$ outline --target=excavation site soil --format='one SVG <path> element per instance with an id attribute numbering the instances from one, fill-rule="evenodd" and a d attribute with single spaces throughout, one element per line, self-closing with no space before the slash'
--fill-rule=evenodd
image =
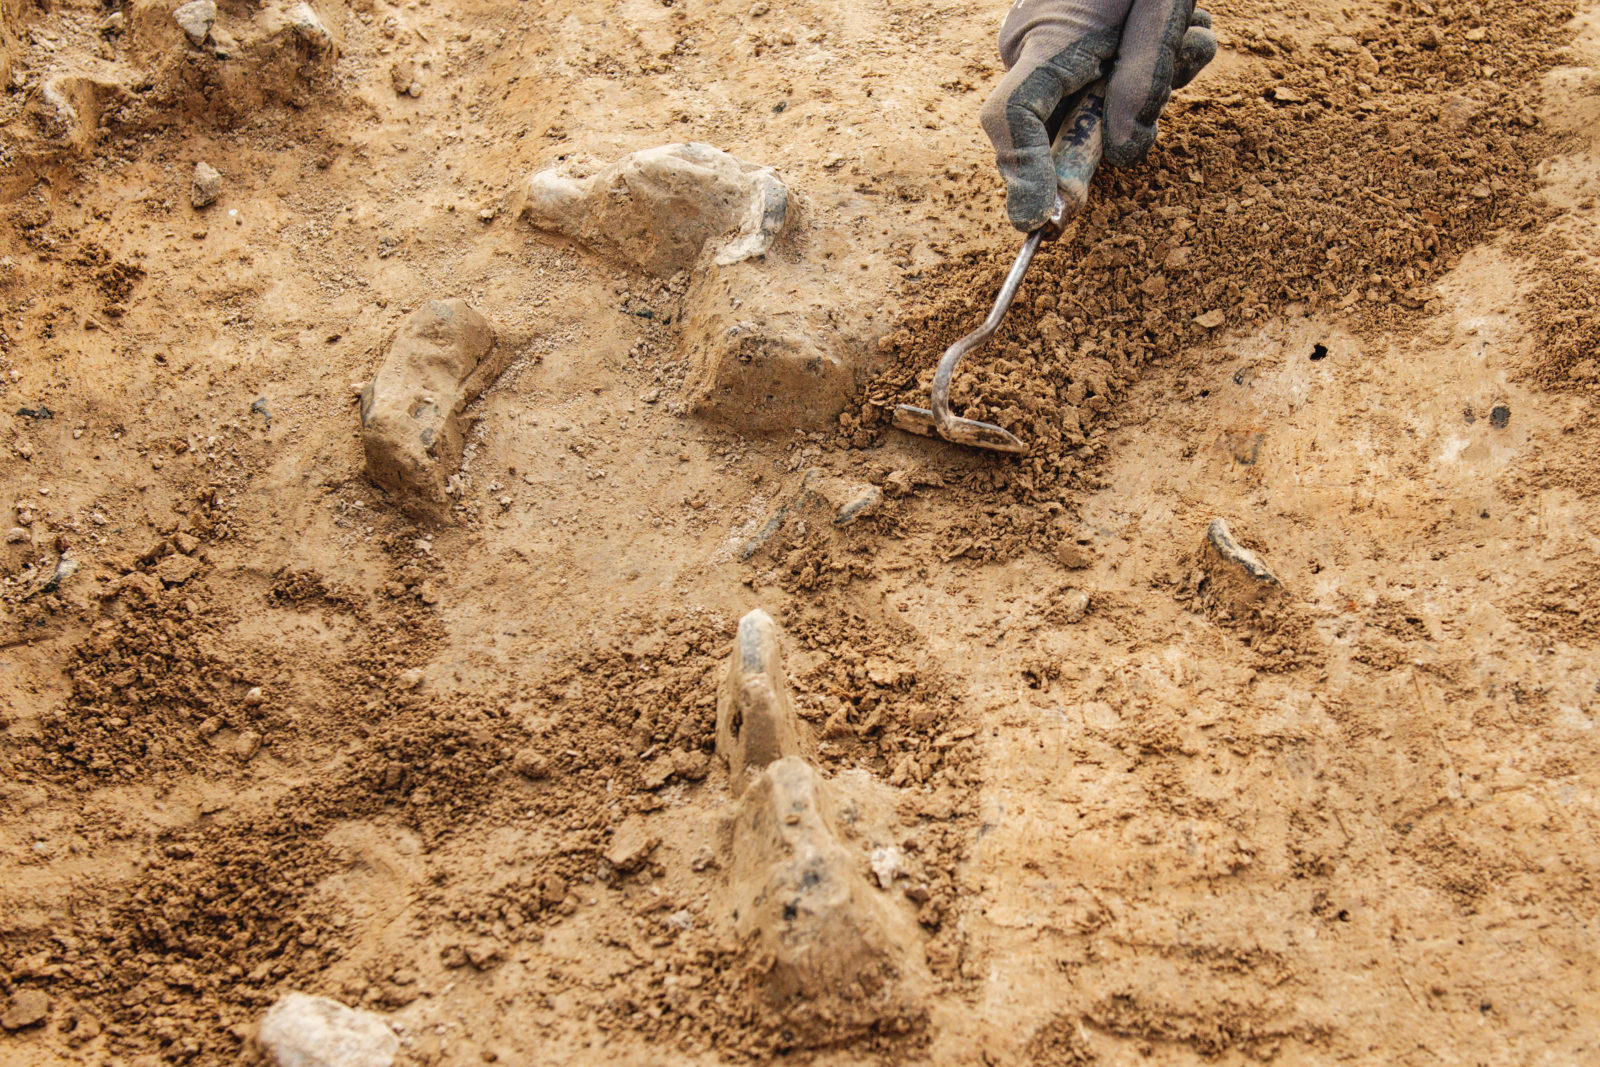
<path id="1" fill-rule="evenodd" d="M 1147 161 L 1097 176 L 1087 208 L 1039 255 L 1001 331 L 956 373 L 952 404 L 1027 441 L 1024 457 L 968 450 L 895 428 L 895 405 L 925 402 L 939 353 L 983 319 L 1019 246 L 977 110 L 1002 73 L 994 46 L 1003 0 L 312 0 L 0 0 L 0 1063 L 680 1064 L 1583 1063 L 1600 1056 L 1600 5 L 1572 0 L 1215 0 L 1218 59 L 1172 101 Z M 350 1040 L 294 1060 L 302 1031 L 268 1016 L 306 1009 Z"/>

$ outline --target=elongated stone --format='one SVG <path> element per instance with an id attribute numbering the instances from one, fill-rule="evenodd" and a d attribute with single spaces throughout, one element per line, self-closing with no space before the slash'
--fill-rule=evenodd
<path id="1" fill-rule="evenodd" d="M 802 736 L 784 670 L 779 627 L 765 612 L 757 608 L 741 619 L 725 679 L 719 693 L 715 749 L 727 762 L 735 790 L 742 788 L 747 770 L 758 771 L 782 757 L 802 754 Z"/>
<path id="2" fill-rule="evenodd" d="M 448 508 L 446 484 L 459 466 L 465 444 L 461 413 L 504 368 L 505 354 L 495 346 L 495 332 L 488 320 L 462 300 L 430 300 L 404 321 L 389 344 L 377 372 L 361 394 L 362 437 L 368 477 L 393 495 L 402 509 L 416 517 L 441 518 Z"/>
<path id="3" fill-rule="evenodd" d="M 771 168 L 746 163 L 708 144 L 690 143 L 667 145 L 634 153 L 587 177 L 577 177 L 564 167 L 543 171 L 530 178 L 521 212 L 538 227 L 564 234 L 598 252 L 662 277 L 695 265 L 708 251 L 714 263 L 724 266 L 764 255 L 788 222 L 788 190 Z"/>

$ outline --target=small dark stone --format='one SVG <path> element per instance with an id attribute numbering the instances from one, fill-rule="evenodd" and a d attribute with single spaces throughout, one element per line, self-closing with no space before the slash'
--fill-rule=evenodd
<path id="1" fill-rule="evenodd" d="M 1510 408 L 1504 404 L 1498 404 L 1492 408 L 1490 415 L 1490 425 L 1497 430 L 1504 429 L 1508 426 L 1511 415 Z"/>

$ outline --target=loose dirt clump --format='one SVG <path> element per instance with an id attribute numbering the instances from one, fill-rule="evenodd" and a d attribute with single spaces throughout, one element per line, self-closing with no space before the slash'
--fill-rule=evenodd
<path id="1" fill-rule="evenodd" d="M 1531 370 L 1537 381 L 1550 388 L 1579 390 L 1591 394 L 1600 389 L 1600 297 L 1595 292 L 1594 278 L 1600 262 L 1595 249 L 1581 250 L 1567 240 L 1549 236 L 1536 253 L 1535 284 L 1530 296 L 1532 327 L 1539 341 L 1537 359 Z"/>

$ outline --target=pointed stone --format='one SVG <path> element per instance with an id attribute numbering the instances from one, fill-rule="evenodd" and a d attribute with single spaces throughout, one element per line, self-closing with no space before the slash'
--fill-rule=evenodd
<path id="1" fill-rule="evenodd" d="M 741 788 L 747 770 L 758 771 L 780 758 L 802 753 L 802 736 L 783 665 L 780 632 L 773 619 L 758 608 L 741 619 L 718 702 L 716 750 L 727 762 L 735 792 Z"/>
<path id="2" fill-rule="evenodd" d="M 1201 569 L 1205 575 L 1202 590 L 1208 600 L 1237 615 L 1259 607 L 1282 596 L 1284 591 L 1281 582 L 1259 555 L 1237 542 L 1226 522 L 1219 517 L 1208 526 L 1205 545 L 1201 550 Z"/>
<path id="3" fill-rule="evenodd" d="M 751 952 L 753 980 L 763 1008 L 780 1016 L 799 1047 L 857 1029 L 893 1033 L 917 1029 L 925 1017 L 903 990 L 907 971 L 901 948 L 921 940 L 910 926 L 866 880 L 864 858 L 842 845 L 838 831 L 839 802 L 831 784 L 800 757 L 786 757 L 770 765 L 742 796 L 733 826 L 730 883 L 736 934 Z"/>

